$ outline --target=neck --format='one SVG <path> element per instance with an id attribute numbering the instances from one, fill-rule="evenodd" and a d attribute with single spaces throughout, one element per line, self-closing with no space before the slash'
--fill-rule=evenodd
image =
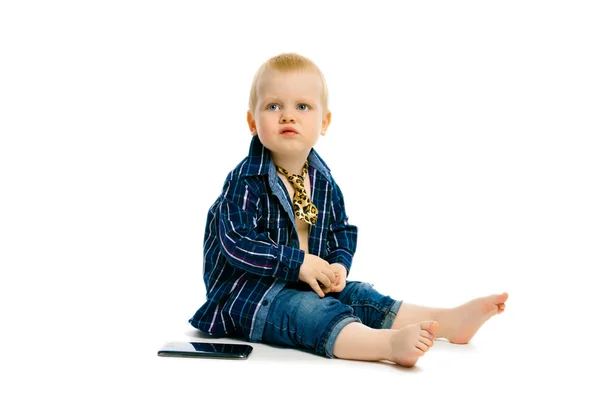
<path id="1" fill-rule="evenodd" d="M 307 159 L 308 154 L 300 154 L 292 156 L 287 155 L 283 155 L 271 153 L 272 158 L 275 165 L 285 169 L 288 173 L 293 174 L 300 175 Z"/>

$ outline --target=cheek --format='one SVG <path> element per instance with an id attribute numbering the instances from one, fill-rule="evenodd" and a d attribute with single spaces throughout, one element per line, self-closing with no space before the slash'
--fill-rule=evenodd
<path id="1" fill-rule="evenodd" d="M 321 130 L 322 126 L 322 120 L 319 114 L 319 116 L 315 117 L 314 122 L 313 120 L 313 125 L 317 130 Z"/>
<path id="2" fill-rule="evenodd" d="M 262 127 L 265 128 L 269 128 L 275 125 L 277 122 L 273 117 L 269 116 L 260 116 L 258 120 L 258 124 Z"/>

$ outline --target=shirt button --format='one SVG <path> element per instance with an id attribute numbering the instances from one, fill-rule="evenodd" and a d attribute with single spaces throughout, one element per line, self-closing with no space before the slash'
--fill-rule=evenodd
<path id="1" fill-rule="evenodd" d="M 283 269 L 284 272 L 287 272 L 288 270 L 287 266 L 286 268 L 285 266 Z"/>
<path id="2" fill-rule="evenodd" d="M 263 306 L 266 306 L 270 303 L 269 302 L 268 300 L 264 300 L 262 303 Z"/>

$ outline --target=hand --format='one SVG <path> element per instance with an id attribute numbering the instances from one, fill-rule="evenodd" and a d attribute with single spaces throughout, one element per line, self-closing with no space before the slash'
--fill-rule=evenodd
<path id="1" fill-rule="evenodd" d="M 334 274 L 334 279 L 331 287 L 329 292 L 340 292 L 346 287 L 347 269 L 341 264 L 336 263 L 328 265 Z"/>
<path id="2" fill-rule="evenodd" d="M 304 261 L 300 268 L 299 275 L 299 280 L 305 282 L 322 298 L 330 291 L 332 283 L 334 279 L 334 273 L 330 268 L 330 264 L 324 260 L 317 256 L 309 254 L 305 254 Z"/>

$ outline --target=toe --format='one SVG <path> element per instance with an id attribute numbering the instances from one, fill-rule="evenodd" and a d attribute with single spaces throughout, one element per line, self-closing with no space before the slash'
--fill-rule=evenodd
<path id="1" fill-rule="evenodd" d="M 421 324 L 421 329 L 426 331 L 430 334 L 435 337 L 435 333 L 436 333 L 440 325 L 435 321 L 424 321 L 419 324 L 420 326 Z M 424 331 L 420 331 L 422 336 Z M 426 335 L 424 335 L 424 336 L 428 336 Z"/>
<path id="2" fill-rule="evenodd" d="M 436 336 L 434 336 L 436 335 L 431 333 L 427 330 L 422 329 L 420 332 L 420 336 L 427 338 L 431 340 L 434 340 Z"/>
<path id="3" fill-rule="evenodd" d="M 493 301 L 497 304 L 501 304 L 505 302 L 508 298 L 508 293 L 504 292 L 504 293 L 497 295 L 495 295 L 495 301 Z"/>
<path id="4" fill-rule="evenodd" d="M 422 351 L 423 353 L 428 351 L 429 350 L 429 346 L 428 346 L 424 343 L 419 341 L 419 342 L 416 343 L 416 347 Z"/>
<path id="5" fill-rule="evenodd" d="M 420 323 L 421 330 L 422 329 L 427 331 L 433 335 L 435 335 L 435 333 L 439 327 L 439 324 L 435 321 L 424 321 Z"/>

